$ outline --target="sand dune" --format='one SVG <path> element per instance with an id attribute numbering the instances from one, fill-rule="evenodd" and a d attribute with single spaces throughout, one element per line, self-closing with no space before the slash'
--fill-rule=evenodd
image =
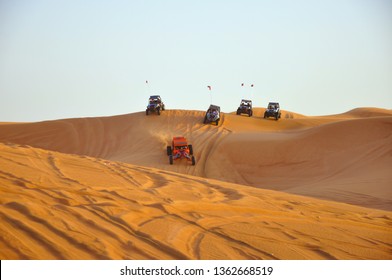
<path id="1" fill-rule="evenodd" d="M 392 179 L 392 111 L 374 108 L 361 108 L 339 115 L 311 117 L 284 111 L 281 120 L 263 120 L 263 108 L 257 108 L 253 118 L 225 113 L 219 126 L 202 124 L 204 111 L 167 110 L 160 116 L 139 113 L 110 117 L 57 120 L 34 123 L 0 123 L 0 259 L 391 259 L 392 235 L 392 195 L 391 191 Z M 185 135 L 193 145 L 197 162 L 195 167 L 181 161 L 169 166 L 165 150 L 172 136 Z"/>
<path id="2" fill-rule="evenodd" d="M 387 210 L 392 210 L 392 173 L 390 169 L 392 165 L 392 110 L 372 108 L 359 108 L 346 113 L 332 116 L 309 117 L 286 111 L 282 111 L 282 119 L 278 121 L 261 119 L 264 109 L 256 107 L 254 117 L 238 116 L 233 113 L 223 115 L 223 120 L 219 126 L 202 125 L 203 111 L 167 110 L 160 116 L 152 115 L 147 117 L 144 113 L 138 113 L 111 117 L 72 119 L 34 123 L 10 124 L 0 125 L 0 142 L 27 145 L 58 152 L 83 155 L 162 169 L 206 178 L 210 178 L 267 189 L 277 190 L 363 206 Z M 183 162 L 169 166 L 165 150 L 172 136 L 185 135 L 194 146 L 197 165 L 193 167 Z"/>
<path id="3" fill-rule="evenodd" d="M 392 216 L 390 212 L 365 208 L 244 186 L 156 169 L 84 156 L 64 154 L 15 144 L 0 144 L 0 224 L 0 255 L 1 259 L 390 259 L 392 238 L 391 222 Z"/>

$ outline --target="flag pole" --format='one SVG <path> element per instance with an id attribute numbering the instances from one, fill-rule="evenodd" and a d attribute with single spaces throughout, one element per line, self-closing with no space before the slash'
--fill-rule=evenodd
<path id="1" fill-rule="evenodd" d="M 207 87 L 210 93 L 210 104 L 212 104 L 212 95 L 211 91 L 212 87 L 208 85 Z"/>
<path id="2" fill-rule="evenodd" d="M 253 100 L 254 96 L 254 92 L 253 87 L 254 89 L 254 84 L 251 84 L 251 100 Z"/>
<path id="3" fill-rule="evenodd" d="M 148 95 L 152 95 L 150 93 L 150 89 L 149 84 L 147 79 L 145 82 L 146 86 L 146 90 Z"/>

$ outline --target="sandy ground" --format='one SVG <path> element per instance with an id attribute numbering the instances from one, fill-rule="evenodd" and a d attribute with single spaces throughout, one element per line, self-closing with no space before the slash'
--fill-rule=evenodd
<path id="1" fill-rule="evenodd" d="M 311 117 L 284 111 L 279 121 L 262 119 L 264 109 L 258 108 L 252 118 L 223 113 L 219 126 L 202 124 L 204 111 L 166 110 L 159 116 L 139 113 L 110 117 L 71 119 L 29 123 L 0 123 L 0 259 L 392 259 L 392 111 L 374 108 L 361 108 L 339 115 Z M 185 136 L 193 146 L 197 162 L 195 167 L 184 161 L 175 161 L 174 165 L 169 165 L 166 148 L 173 136 Z"/>

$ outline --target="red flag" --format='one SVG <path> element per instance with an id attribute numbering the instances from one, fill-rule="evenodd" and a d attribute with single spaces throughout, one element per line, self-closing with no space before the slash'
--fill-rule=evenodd
<path id="1" fill-rule="evenodd" d="M 244 83 L 242 83 L 241 86 L 244 86 Z"/>
<path id="2" fill-rule="evenodd" d="M 207 86 L 209 90 L 211 90 L 211 86 Z"/>
<path id="3" fill-rule="evenodd" d="M 253 83 L 252 85 L 251 83 L 251 87 L 254 87 Z"/>

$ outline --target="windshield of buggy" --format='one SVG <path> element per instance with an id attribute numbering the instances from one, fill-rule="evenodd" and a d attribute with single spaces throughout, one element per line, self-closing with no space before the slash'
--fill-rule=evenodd
<path id="1" fill-rule="evenodd" d="M 150 104 L 156 104 L 160 103 L 160 100 L 157 98 L 150 98 L 149 101 Z"/>
<path id="2" fill-rule="evenodd" d="M 272 110 L 279 109 L 279 104 L 277 103 L 269 103 L 268 108 L 268 109 Z"/>

